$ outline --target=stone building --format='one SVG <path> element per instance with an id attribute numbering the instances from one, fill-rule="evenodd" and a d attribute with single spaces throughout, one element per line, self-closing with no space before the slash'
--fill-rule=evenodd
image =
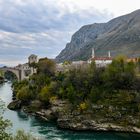
<path id="1" fill-rule="evenodd" d="M 28 62 L 29 64 L 33 63 L 37 63 L 38 61 L 37 56 L 33 54 L 28 57 Z"/>
<path id="2" fill-rule="evenodd" d="M 30 76 L 37 72 L 37 69 L 30 66 L 31 63 L 37 63 L 38 61 L 38 59 L 36 55 L 33 54 L 29 56 L 28 59 L 28 63 L 22 64 L 20 64 L 14 68 L 17 70 L 19 70 L 19 76 L 21 80 L 26 79 L 30 78 L 28 77 Z"/>

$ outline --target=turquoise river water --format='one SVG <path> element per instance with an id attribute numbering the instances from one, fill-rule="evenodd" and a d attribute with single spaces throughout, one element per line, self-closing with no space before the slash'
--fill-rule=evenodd
<path id="1" fill-rule="evenodd" d="M 11 128 L 11 132 L 15 133 L 18 129 L 22 129 L 27 132 L 29 132 L 33 135 L 37 137 L 41 137 L 44 140 L 44 139 L 47 140 L 140 140 L 140 135 L 136 134 L 123 133 L 105 132 L 107 133 L 101 132 L 77 132 L 65 130 L 58 129 L 56 125 L 52 123 L 48 123 L 44 121 L 34 117 L 35 116 L 30 116 L 21 111 L 12 111 L 8 109 L 7 108 L 4 114 L 4 118 L 11 120 L 12 124 L 13 122 L 13 127 Z M 12 94 L 11 83 L 5 83 L 0 85 L 0 98 L 4 101 L 6 105 L 10 102 L 12 98 Z"/>

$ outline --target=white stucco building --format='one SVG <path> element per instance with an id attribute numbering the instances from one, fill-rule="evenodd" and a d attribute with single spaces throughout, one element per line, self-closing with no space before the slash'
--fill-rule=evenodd
<path id="1" fill-rule="evenodd" d="M 90 62 L 95 61 L 96 66 L 99 67 L 103 67 L 107 66 L 107 65 L 112 63 L 112 59 L 110 54 L 110 50 L 108 53 L 108 56 L 106 57 L 96 57 L 95 54 L 94 47 L 92 50 L 92 56 L 88 61 L 88 63 L 92 63 Z"/>

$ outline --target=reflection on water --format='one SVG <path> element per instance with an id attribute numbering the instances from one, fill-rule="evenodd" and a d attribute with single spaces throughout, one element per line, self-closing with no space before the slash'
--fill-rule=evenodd
<path id="1" fill-rule="evenodd" d="M 4 115 L 5 118 L 11 120 L 11 121 L 13 124 L 12 130 L 10 130 L 14 133 L 19 129 L 23 129 L 27 132 L 31 132 L 32 134 L 36 136 L 40 136 L 45 139 L 50 140 L 132 140 L 132 139 L 136 140 L 140 140 L 140 135 L 137 135 L 125 133 L 114 133 L 110 132 L 106 133 L 102 132 L 76 132 L 65 130 L 58 129 L 55 123 L 49 123 L 45 122 L 42 120 L 33 116 L 30 116 L 26 114 L 22 111 L 12 111 L 8 109 L 7 109 Z M 11 100 L 12 94 L 11 85 L 10 83 L 6 83 L 2 85 L 0 85 L 0 97 L 6 104 L 7 105 Z"/>

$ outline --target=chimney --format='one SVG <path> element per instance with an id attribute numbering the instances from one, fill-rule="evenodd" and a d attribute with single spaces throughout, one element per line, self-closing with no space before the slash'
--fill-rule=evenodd
<path id="1" fill-rule="evenodd" d="M 110 58 L 111 57 L 110 50 L 108 53 L 108 57 Z"/>
<path id="2" fill-rule="evenodd" d="M 95 56 L 95 52 L 93 47 L 92 49 L 92 58 L 96 57 Z"/>

